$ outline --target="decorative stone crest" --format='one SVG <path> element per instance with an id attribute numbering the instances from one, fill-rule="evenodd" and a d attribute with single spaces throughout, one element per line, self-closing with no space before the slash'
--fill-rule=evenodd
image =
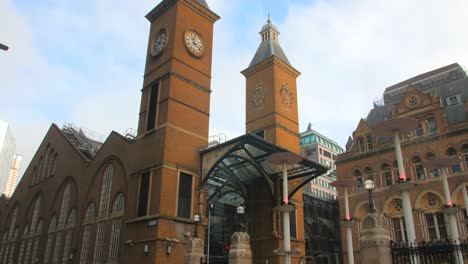
<path id="1" fill-rule="evenodd" d="M 289 89 L 286 83 L 283 83 L 280 90 L 280 94 L 282 99 L 283 106 L 284 105 L 287 110 L 291 110 L 291 107 L 293 98 L 292 94 Z"/>
<path id="2" fill-rule="evenodd" d="M 231 237 L 231 248 L 229 252 L 229 264 L 252 264 L 252 254 L 250 244 L 250 238 L 248 234 L 244 232 L 235 232 Z"/>
<path id="3" fill-rule="evenodd" d="M 421 101 L 420 97 L 416 95 L 413 95 L 409 96 L 406 100 L 406 106 L 410 108 L 415 108 L 419 106 Z"/>
<path id="4" fill-rule="evenodd" d="M 265 91 L 264 90 L 263 83 L 261 82 L 256 85 L 256 86 L 252 99 L 253 104 L 256 109 L 262 109 L 264 106 Z"/>

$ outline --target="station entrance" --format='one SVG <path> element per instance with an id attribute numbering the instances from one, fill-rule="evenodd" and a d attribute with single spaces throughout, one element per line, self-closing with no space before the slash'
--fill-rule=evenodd
<path id="1" fill-rule="evenodd" d="M 210 256 L 210 263 L 227 263 L 231 234 L 241 229 L 249 234 L 254 263 L 282 263 L 281 257 L 273 252 L 283 247 L 283 233 L 280 207 L 282 203 L 282 195 L 281 182 L 284 168 L 269 161 L 269 157 L 277 153 L 287 152 L 291 155 L 297 156 L 298 162 L 293 164 L 285 164 L 287 172 L 288 186 L 288 199 L 295 207 L 295 211 L 291 213 L 290 224 L 293 248 L 299 249 L 298 258 L 305 255 L 302 192 L 302 187 L 313 179 L 326 172 L 327 168 L 310 160 L 301 157 L 281 147 L 266 141 L 256 135 L 248 134 L 208 148 L 201 151 L 201 189 L 205 192 L 205 206 L 210 228 L 205 230 L 206 254 Z M 246 210 L 243 215 L 238 215 L 237 210 L 240 205 Z M 208 210 L 212 204 L 212 211 Z"/>

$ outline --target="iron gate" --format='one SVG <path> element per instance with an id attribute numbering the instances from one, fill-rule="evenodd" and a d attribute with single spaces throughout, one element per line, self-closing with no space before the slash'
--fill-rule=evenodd
<path id="1" fill-rule="evenodd" d="M 468 263 L 468 241 L 463 241 L 459 244 L 455 244 L 448 241 L 436 241 L 432 242 L 423 242 L 412 245 L 408 245 L 405 243 L 392 243 L 392 258 L 394 264 L 401 264 L 412 263 L 411 259 L 420 264 L 448 264 L 457 263 L 456 260 L 459 256 L 463 257 L 465 263 Z"/>

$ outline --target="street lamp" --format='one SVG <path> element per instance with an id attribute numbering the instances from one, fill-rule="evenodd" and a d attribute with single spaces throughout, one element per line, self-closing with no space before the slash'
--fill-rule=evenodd
<path id="1" fill-rule="evenodd" d="M 374 204 L 374 202 L 372 192 L 374 190 L 375 186 L 375 184 L 373 180 L 369 179 L 365 181 L 364 184 L 365 189 L 369 192 L 369 213 L 375 213 L 376 211 Z"/>
<path id="2" fill-rule="evenodd" d="M 197 214 L 195 214 L 193 219 L 195 223 L 194 237 L 197 238 L 198 238 L 198 224 L 200 221 L 200 216 Z"/>
<path id="3" fill-rule="evenodd" d="M 236 210 L 238 222 L 237 224 L 237 228 L 236 232 L 243 232 L 243 217 L 245 212 L 245 208 L 242 206 L 238 206 Z"/>

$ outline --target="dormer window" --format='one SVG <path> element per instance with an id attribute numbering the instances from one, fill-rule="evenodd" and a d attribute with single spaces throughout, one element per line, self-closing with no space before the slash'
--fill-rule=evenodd
<path id="1" fill-rule="evenodd" d="M 372 136 L 370 135 L 366 135 L 367 147 L 367 148 L 369 151 L 373 149 L 373 147 Z"/>
<path id="2" fill-rule="evenodd" d="M 460 94 L 457 94 L 453 95 L 446 97 L 446 104 L 447 106 L 451 106 L 456 105 L 461 103 L 461 96 Z"/>

